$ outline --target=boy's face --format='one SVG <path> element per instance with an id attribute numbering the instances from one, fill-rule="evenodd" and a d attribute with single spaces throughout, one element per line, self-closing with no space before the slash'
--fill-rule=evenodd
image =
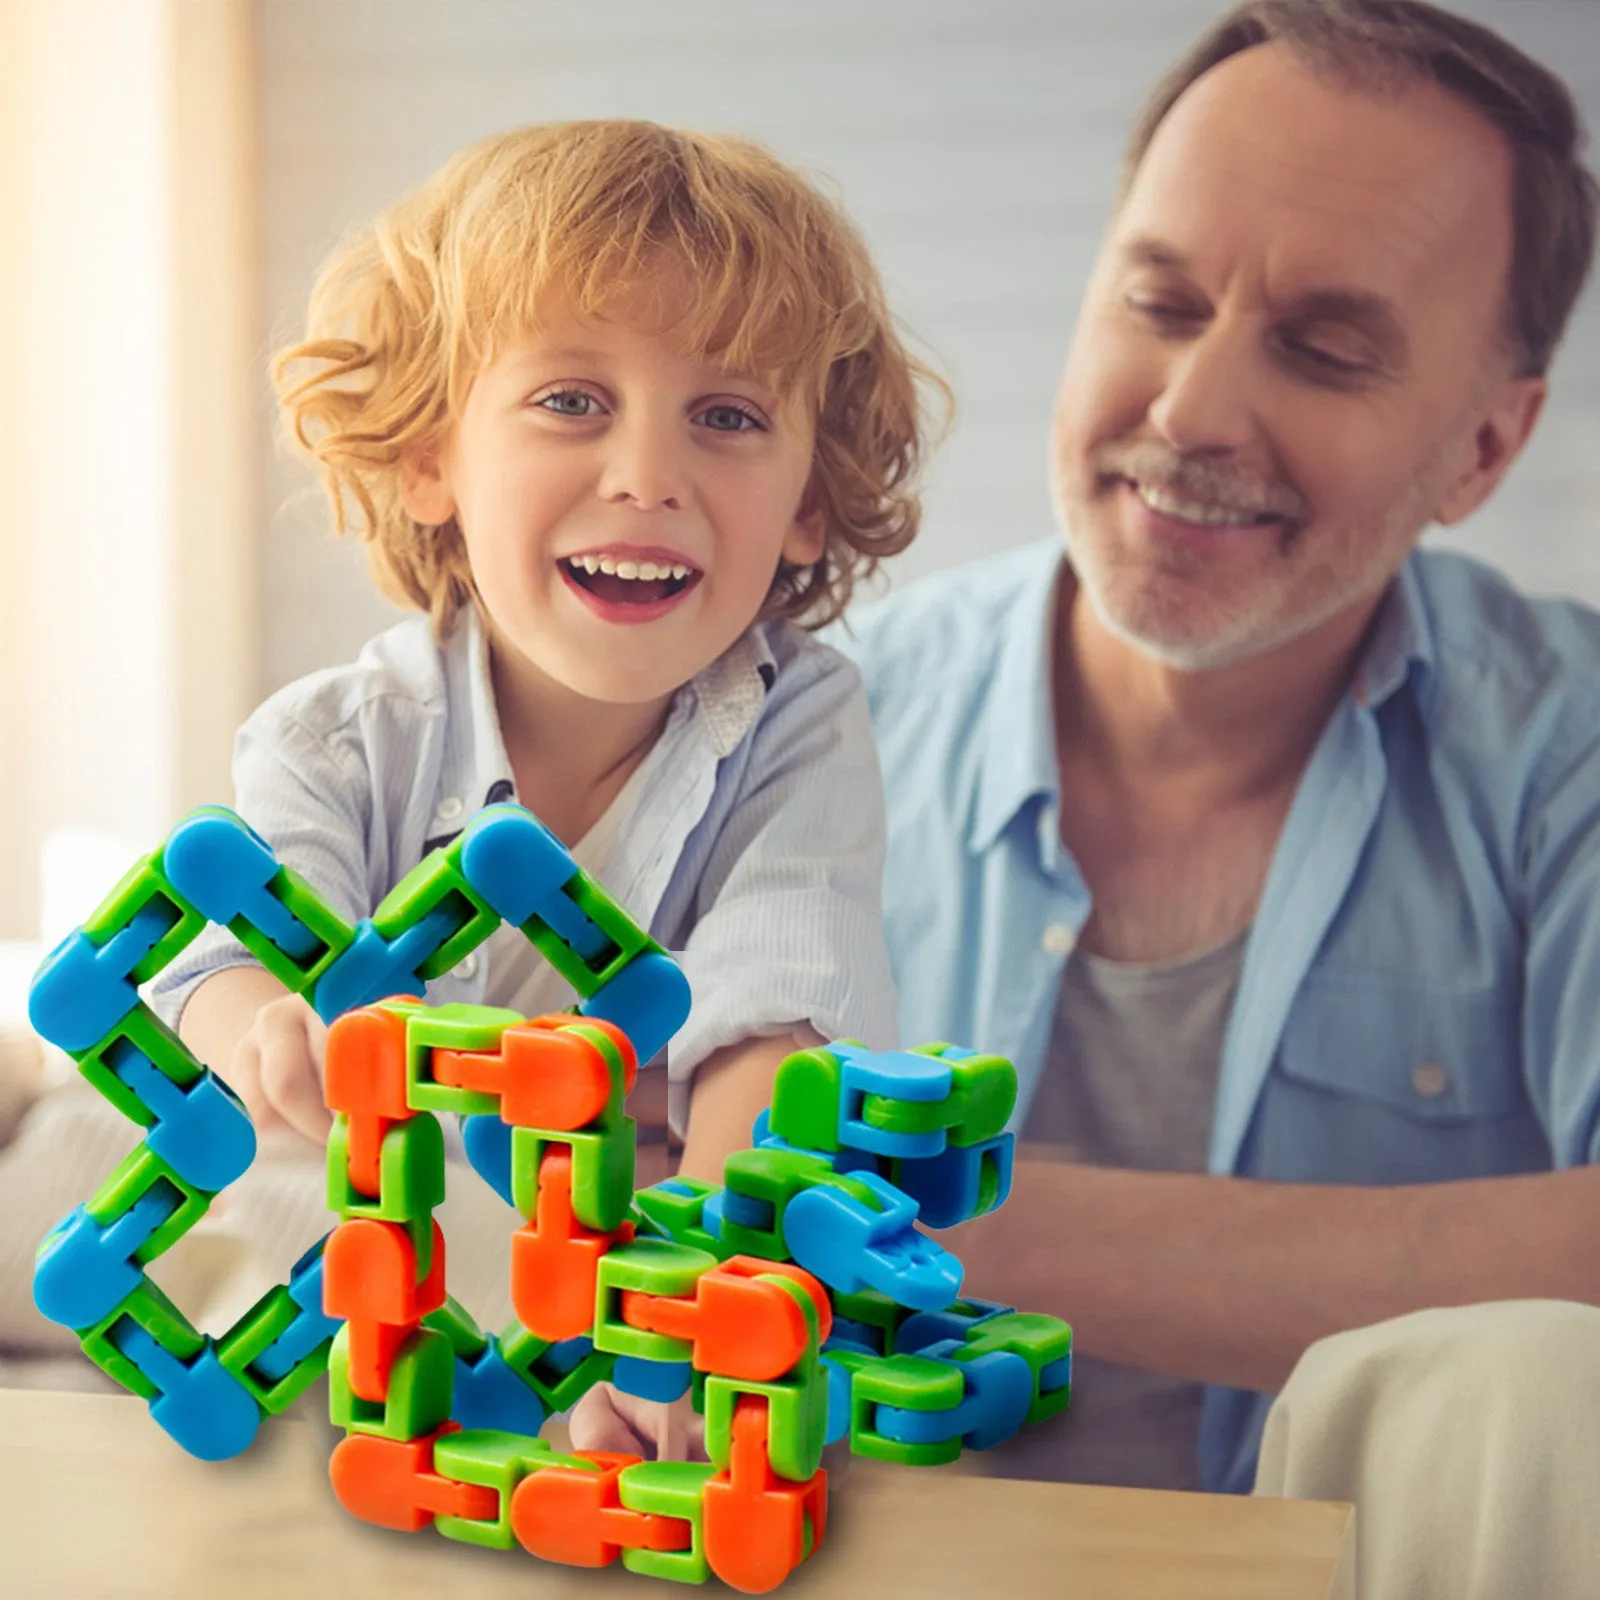
<path id="1" fill-rule="evenodd" d="M 626 302 L 613 320 L 550 314 L 539 329 L 500 352 L 480 374 L 441 448 L 407 466 L 406 509 L 420 522 L 436 526 L 455 516 L 496 646 L 586 699 L 640 704 L 667 696 L 724 652 L 757 617 L 782 558 L 800 565 L 821 559 L 825 533 L 822 516 L 800 511 L 813 465 L 814 428 L 759 381 L 724 371 L 628 315 Z"/>

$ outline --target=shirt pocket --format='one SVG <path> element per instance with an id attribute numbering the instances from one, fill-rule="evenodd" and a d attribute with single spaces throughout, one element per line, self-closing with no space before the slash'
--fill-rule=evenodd
<path id="1" fill-rule="evenodd" d="M 1240 1171 L 1287 1180 L 1394 1184 L 1445 1180 L 1549 1167 L 1549 1144 L 1532 1111 L 1522 1079 L 1519 1011 L 1515 994 L 1476 987 L 1408 981 L 1385 974 L 1323 974 L 1308 979 L 1294 1000 L 1248 1138 Z"/>

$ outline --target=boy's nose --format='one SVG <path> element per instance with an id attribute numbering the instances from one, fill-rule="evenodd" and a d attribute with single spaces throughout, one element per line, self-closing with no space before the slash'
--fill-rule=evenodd
<path id="1" fill-rule="evenodd" d="M 600 497 L 612 503 L 634 505 L 641 510 L 681 510 L 689 497 L 681 446 L 668 428 L 642 419 L 614 430 L 599 484 Z"/>

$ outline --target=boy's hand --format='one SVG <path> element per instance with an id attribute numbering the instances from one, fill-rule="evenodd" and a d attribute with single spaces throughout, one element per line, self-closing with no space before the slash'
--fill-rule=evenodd
<path id="1" fill-rule="evenodd" d="M 569 1426 L 572 1449 L 619 1452 L 656 1460 L 706 1461 L 703 1417 L 693 1411 L 688 1395 L 673 1403 L 646 1400 L 620 1391 L 609 1384 L 598 1384 L 581 1398 L 571 1415 Z"/>
<path id="2" fill-rule="evenodd" d="M 260 1006 L 232 1053 L 224 1076 L 243 1101 L 260 1135 L 284 1125 L 316 1143 L 326 1144 L 333 1118 L 324 1101 L 323 1075 L 327 1027 L 301 996 L 287 993 Z"/>

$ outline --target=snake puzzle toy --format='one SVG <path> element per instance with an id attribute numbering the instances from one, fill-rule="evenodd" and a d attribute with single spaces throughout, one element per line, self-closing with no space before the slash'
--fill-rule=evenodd
<path id="1" fill-rule="evenodd" d="M 233 1456 L 326 1371 L 332 1420 L 347 1431 L 329 1461 L 336 1497 L 364 1520 L 589 1567 L 612 1563 L 658 1577 L 770 1591 L 822 1544 L 826 1525 L 825 1445 L 847 1438 L 853 1452 L 902 1464 L 941 1464 L 1065 1410 L 1070 1398 L 1071 1328 L 1058 1320 L 960 1296 L 961 1263 L 913 1224 L 949 1227 L 1001 1205 L 1010 1191 L 1015 1074 L 1008 1061 L 941 1044 L 882 1054 L 844 1040 L 787 1057 L 749 1149 L 728 1158 L 722 1187 L 676 1178 L 634 1190 L 635 1128 L 624 1107 L 638 1071 L 684 1023 L 690 1000 L 684 975 L 529 812 L 498 804 L 429 856 L 365 919 L 351 929 L 234 814 L 215 807 L 191 813 L 41 965 L 30 994 L 30 1019 L 146 1136 L 94 1196 L 51 1230 L 37 1251 L 34 1299 L 188 1451 L 209 1461 Z M 144 1273 L 254 1160 L 255 1132 L 240 1101 L 147 1007 L 137 994 L 209 921 L 221 924 L 328 1022 L 325 1089 L 335 1120 L 328 1147 L 328 1197 L 341 1222 L 223 1336 L 202 1336 Z M 446 1194 L 441 1112 L 462 1115 L 468 1161 L 525 1219 L 509 1240 L 513 1324 L 486 1334 L 446 1291 L 446 1241 L 432 1214 Z M 539 1428 L 602 1380 L 646 1399 L 689 1402 L 704 1415 L 708 1463 L 660 1462 L 601 1452 L 556 1453 Z M 505 922 L 515 924 L 578 992 L 575 1011 L 530 1019 L 495 1007 L 423 1004 L 424 988 Z"/>

